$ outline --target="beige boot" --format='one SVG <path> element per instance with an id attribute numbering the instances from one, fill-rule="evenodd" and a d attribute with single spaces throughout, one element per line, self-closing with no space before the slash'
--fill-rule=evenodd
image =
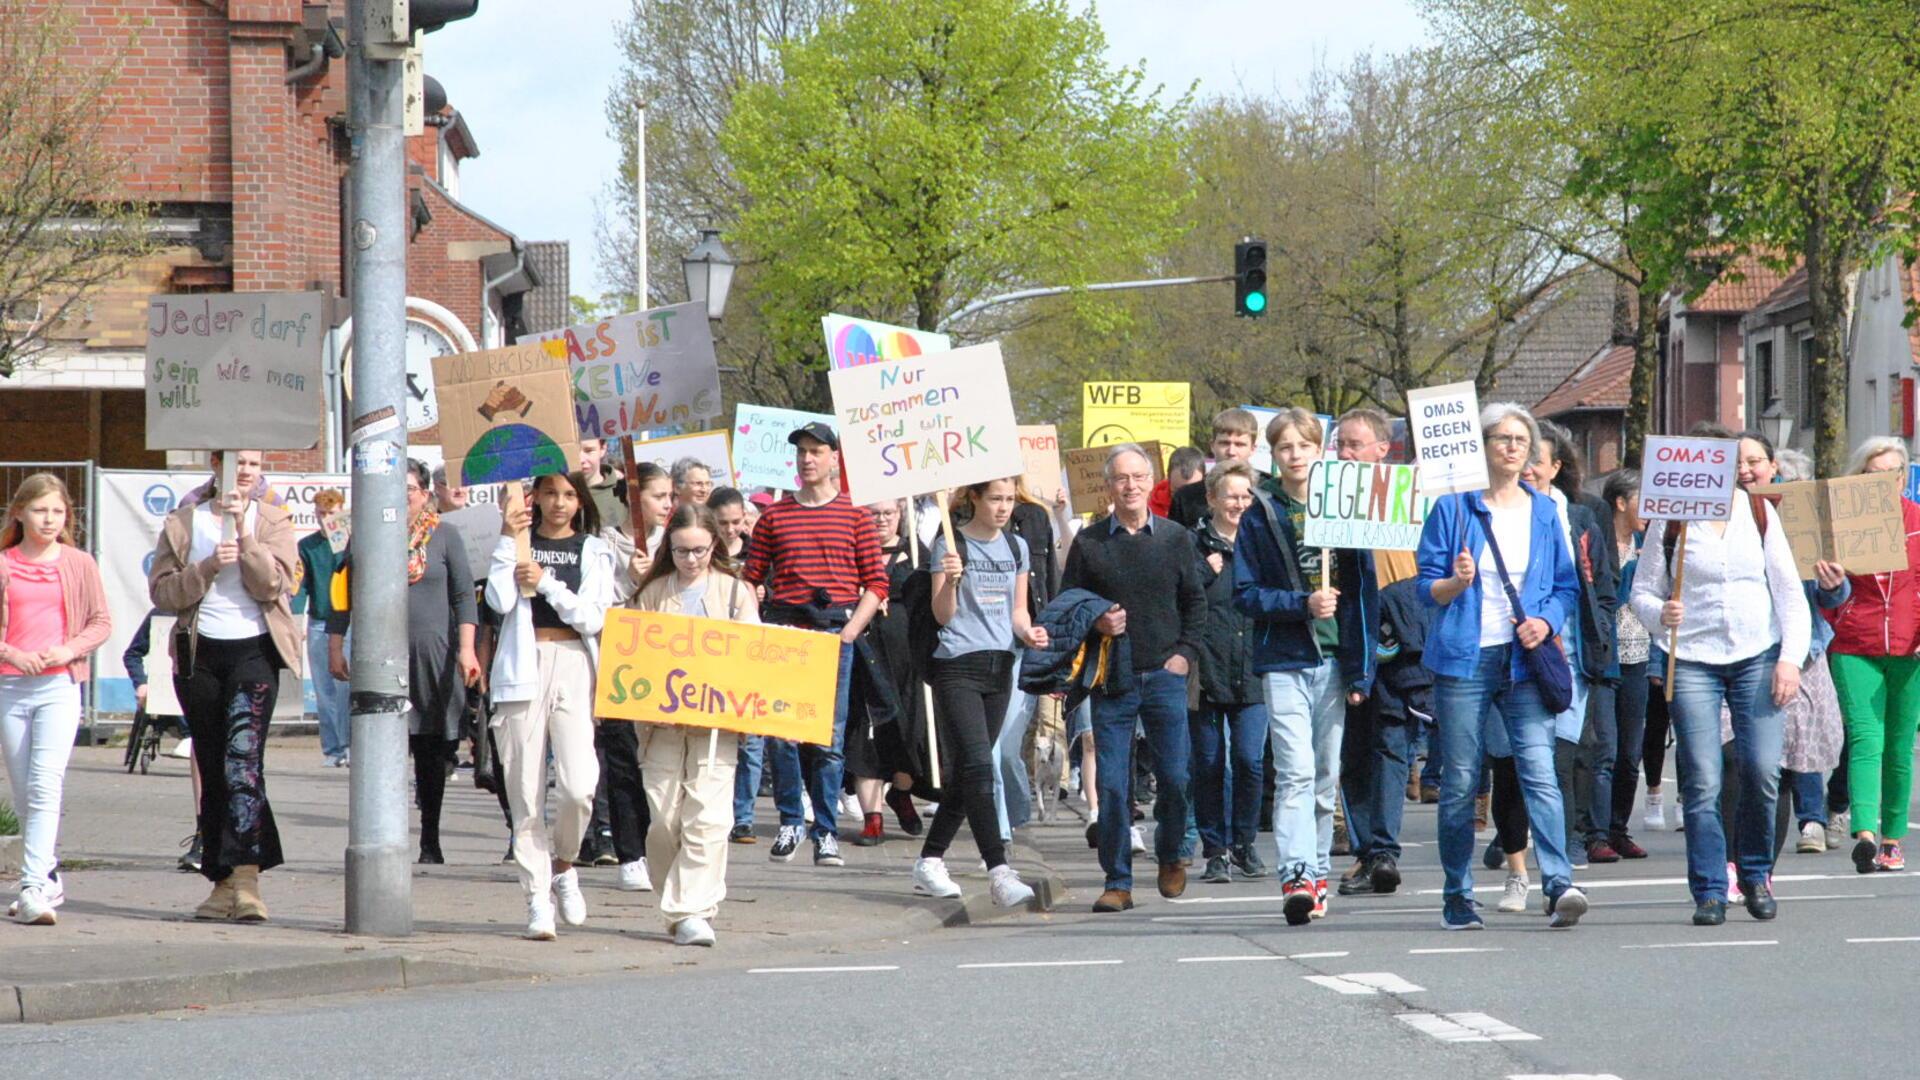
<path id="1" fill-rule="evenodd" d="M 241 922 L 265 922 L 268 917 L 267 908 L 259 894 L 259 867 L 254 865 L 235 866 L 229 879 L 233 884 L 235 895 L 232 918 Z"/>
<path id="2" fill-rule="evenodd" d="M 195 909 L 194 918 L 198 920 L 214 920 L 225 921 L 233 918 L 236 896 L 234 879 L 231 875 L 215 884 L 208 898 Z"/>

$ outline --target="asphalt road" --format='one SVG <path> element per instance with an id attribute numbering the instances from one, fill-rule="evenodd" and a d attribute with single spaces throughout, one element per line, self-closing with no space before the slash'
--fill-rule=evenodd
<path id="1" fill-rule="evenodd" d="M 1274 881 L 1192 886 L 1179 903 L 1151 896 L 1133 913 L 1091 916 L 1087 866 L 1074 866 L 1072 906 L 912 940 L 850 945 L 837 955 L 803 954 L 781 969 L 705 964 L 697 971 L 322 999 L 85 1024 L 0 1029 L 0 1059 L 8 1075 L 219 1078 L 335 1075 L 770 1077 L 829 1070 L 833 1076 L 1197 1076 L 1462 1077 L 1913 1076 L 1904 1030 L 1920 939 L 1914 918 L 1920 883 L 1912 874 L 1855 875 L 1844 853 L 1783 857 L 1776 883 L 1781 917 L 1763 925 L 1734 908 L 1724 928 L 1692 928 L 1677 833 L 1641 837 L 1655 857 L 1579 873 L 1594 909 L 1576 930 L 1550 931 L 1538 908 L 1520 917 L 1492 913 L 1500 875 L 1479 877 L 1489 929 L 1475 934 L 1439 931 L 1439 876 L 1431 844 L 1408 850 L 1408 882 L 1395 897 L 1336 899 L 1329 920 L 1298 929 L 1283 924 Z M 1431 812 L 1409 814 L 1407 835 L 1431 837 Z"/>

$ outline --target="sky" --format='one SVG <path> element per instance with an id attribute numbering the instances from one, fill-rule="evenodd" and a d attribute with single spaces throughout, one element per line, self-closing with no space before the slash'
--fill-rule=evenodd
<path id="1" fill-rule="evenodd" d="M 523 240 L 568 240 L 571 245 L 571 292 L 593 297 L 609 286 L 597 271 L 596 206 L 617 164 L 618 145 L 607 134 L 603 103 L 621 62 L 613 25 L 629 11 L 631 0 L 483 0 L 478 14 L 424 38 L 425 70 L 440 81 L 472 131 L 482 154 L 461 167 L 461 199 Z M 1295 94 L 1318 61 L 1338 67 L 1360 52 L 1395 52 L 1425 41 L 1426 31 L 1414 0 L 1106 0 L 1098 5 L 1112 63 L 1145 63 L 1149 79 L 1178 93 L 1197 78 L 1202 96 L 1237 92 Z"/>

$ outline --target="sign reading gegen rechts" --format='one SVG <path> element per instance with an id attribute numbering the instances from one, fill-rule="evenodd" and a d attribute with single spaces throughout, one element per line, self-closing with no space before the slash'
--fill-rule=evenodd
<path id="1" fill-rule="evenodd" d="M 1432 499 L 1421 490 L 1419 471 L 1414 466 L 1323 459 L 1312 464 L 1308 480 L 1304 541 L 1309 547 L 1416 550 Z"/>

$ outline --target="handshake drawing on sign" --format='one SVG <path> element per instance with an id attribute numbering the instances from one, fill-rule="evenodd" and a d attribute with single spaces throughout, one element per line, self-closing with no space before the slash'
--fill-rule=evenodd
<path id="1" fill-rule="evenodd" d="M 517 412 L 522 419 L 532 410 L 534 402 L 516 388 L 502 380 L 492 388 L 477 410 L 482 417 L 491 423 L 497 414 L 504 412 Z"/>

